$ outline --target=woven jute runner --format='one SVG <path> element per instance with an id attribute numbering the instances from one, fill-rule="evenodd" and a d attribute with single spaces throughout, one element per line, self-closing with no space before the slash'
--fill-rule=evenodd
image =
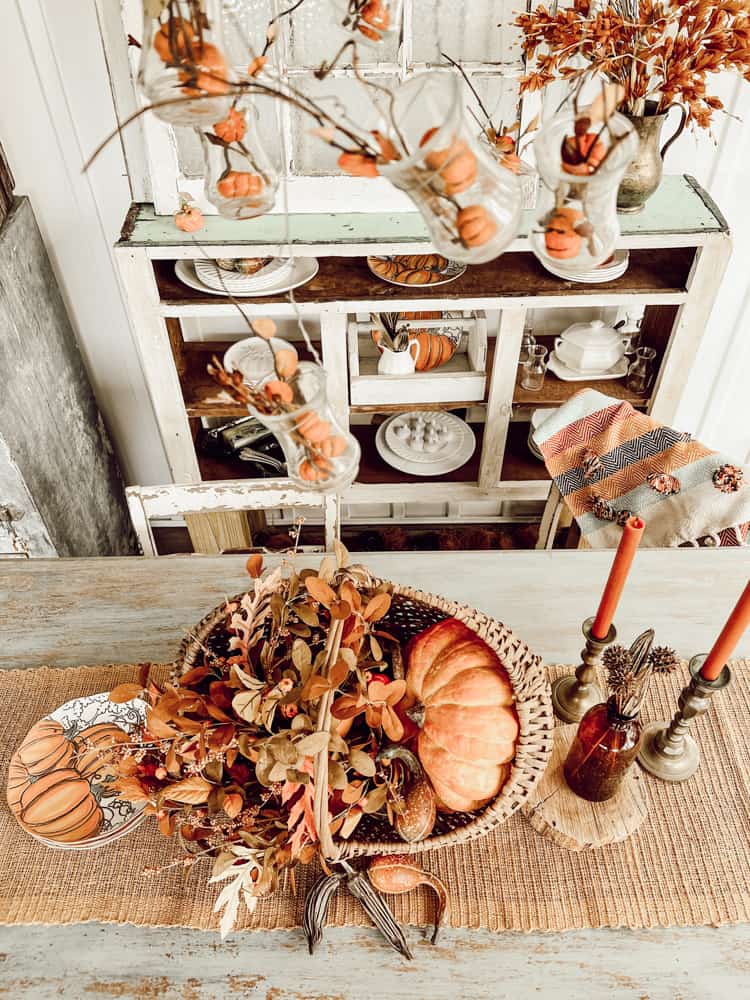
<path id="1" fill-rule="evenodd" d="M 452 905 L 449 923 L 456 927 L 498 930 L 555 931 L 577 928 L 720 924 L 750 920 L 750 724 L 750 661 L 735 661 L 731 686 L 714 699 L 708 714 L 693 725 L 703 755 L 699 773 L 687 782 L 676 786 L 648 778 L 643 783 L 649 799 L 649 816 L 628 841 L 597 850 L 571 854 L 535 833 L 520 813 L 485 838 L 417 858 L 448 884 Z M 33 723 L 72 697 L 99 692 L 136 676 L 133 665 L 0 672 L 0 697 L 4 718 L 0 741 L 0 779 L 3 791 L 0 824 L 3 862 L 0 866 L 0 924 L 61 924 L 92 920 L 151 926 L 181 926 L 210 930 L 218 925 L 213 910 L 217 887 L 206 885 L 210 863 L 196 865 L 187 879 L 179 867 L 146 879 L 143 868 L 163 866 L 178 855 L 176 843 L 159 835 L 150 819 L 129 836 L 95 852 L 52 851 L 33 840 L 17 826 L 3 799 L 9 757 Z M 271 898 L 263 900 L 245 926 L 259 931 L 299 926 L 304 893 L 318 870 L 298 868 L 296 896 L 285 882 Z M 646 720 L 670 717 L 688 672 L 684 669 L 668 677 L 656 677 L 643 715 Z M 417 925 L 430 924 L 433 899 L 422 890 L 391 900 L 400 921 Z M 341 926 L 368 922 L 355 900 L 339 891 L 329 911 L 329 923 Z"/>

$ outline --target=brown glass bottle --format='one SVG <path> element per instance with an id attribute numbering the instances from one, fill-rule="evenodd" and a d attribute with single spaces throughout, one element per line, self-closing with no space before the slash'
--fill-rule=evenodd
<path id="1" fill-rule="evenodd" d="M 564 764 L 563 771 L 568 785 L 577 795 L 590 801 L 604 801 L 615 795 L 625 774 L 637 755 L 641 739 L 641 725 L 637 717 L 626 717 L 618 713 L 614 699 L 592 707 L 583 717 Z"/>

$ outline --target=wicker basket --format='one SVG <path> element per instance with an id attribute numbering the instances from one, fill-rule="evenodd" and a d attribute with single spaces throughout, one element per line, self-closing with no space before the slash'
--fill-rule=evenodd
<path id="1" fill-rule="evenodd" d="M 508 779 L 494 801 L 476 813 L 439 813 L 433 834 L 423 841 L 411 844 L 395 838 L 392 828 L 385 819 L 365 815 L 357 828 L 357 838 L 345 841 L 321 837 L 321 846 L 331 860 L 360 856 L 395 853 L 406 854 L 438 849 L 465 842 L 488 833 L 523 805 L 546 768 L 552 749 L 553 713 L 549 686 L 541 659 L 504 625 L 476 610 L 440 597 L 385 581 L 373 580 L 373 585 L 387 590 L 392 596 L 391 608 L 380 624 L 404 643 L 430 625 L 449 617 L 456 617 L 474 631 L 495 651 L 507 670 L 513 688 L 520 729 L 515 756 Z M 182 674 L 199 663 L 207 637 L 226 617 L 225 604 L 209 613 L 183 641 L 175 664 L 177 673 Z M 320 789 L 320 801 L 316 803 L 316 816 L 325 815 L 327 781 L 318 780 L 315 790 Z M 330 726 L 330 701 L 323 698 L 318 729 Z M 323 768 L 327 779 L 327 755 L 325 751 L 315 759 L 316 774 L 319 779 Z"/>

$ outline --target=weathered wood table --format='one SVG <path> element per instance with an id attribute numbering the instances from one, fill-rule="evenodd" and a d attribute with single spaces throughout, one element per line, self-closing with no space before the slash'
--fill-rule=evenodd
<path id="1" fill-rule="evenodd" d="M 247 997 L 281 1000 L 427 998 L 431 1000 L 588 997 L 615 1000 L 714 1000 L 748 996 L 749 925 L 640 931 L 595 930 L 558 934 L 495 934 L 473 931 L 445 931 L 441 944 L 434 949 L 412 929 L 416 960 L 407 965 L 383 946 L 377 934 L 364 929 L 330 930 L 313 959 L 306 954 L 301 932 L 235 935 L 222 945 L 214 933 L 86 924 L 73 926 L 0 928 L 1 993 L 10 998 L 159 998 L 182 1000 Z M 183 632 L 224 596 L 244 584 L 243 557 L 191 557 L 152 559 L 67 560 L 0 564 L 0 666 L 5 668 L 172 659 Z M 471 604 L 507 622 L 549 662 L 575 662 L 581 647 L 580 622 L 594 608 L 611 560 L 609 552 L 540 552 L 368 554 L 362 558 L 376 574 Z M 671 550 L 640 552 L 615 621 L 624 640 L 649 625 L 684 657 L 706 650 L 750 575 L 750 551 Z M 737 652 L 750 657 L 750 634 Z"/>

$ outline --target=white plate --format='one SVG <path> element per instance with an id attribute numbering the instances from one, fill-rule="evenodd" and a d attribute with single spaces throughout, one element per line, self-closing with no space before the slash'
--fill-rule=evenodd
<path id="1" fill-rule="evenodd" d="M 455 261 L 449 260 L 446 266 L 440 273 L 443 275 L 440 280 L 422 284 L 415 284 L 400 281 L 377 274 L 370 265 L 370 260 L 379 258 L 367 256 L 367 262 L 373 276 L 388 283 L 407 288 L 422 288 L 433 287 L 453 281 L 465 273 L 467 266 Z"/>
<path id="2" fill-rule="evenodd" d="M 91 726 L 103 723 L 113 723 L 128 732 L 145 721 L 146 704 L 138 698 L 123 704 L 109 702 L 108 691 L 100 694 L 78 698 L 67 702 L 45 717 L 58 721 L 65 731 L 66 738 L 72 739 Z M 51 848 L 62 850 L 89 850 L 106 845 L 133 831 L 144 819 L 143 811 L 145 803 L 134 804 L 121 799 L 106 787 L 111 782 L 107 780 L 103 783 L 91 782 L 92 789 L 101 806 L 104 818 L 99 833 L 85 841 L 66 843 L 53 841 L 29 831 L 30 835 Z"/>
<path id="3" fill-rule="evenodd" d="M 252 384 L 274 371 L 274 364 L 269 347 L 269 342 L 274 353 L 282 349 L 291 350 L 297 355 L 296 350 L 291 344 L 280 338 L 274 337 L 268 342 L 257 336 L 253 336 L 241 340 L 231 345 L 224 355 L 223 366 L 228 373 L 237 370 L 241 372 L 245 381 Z"/>
<path id="4" fill-rule="evenodd" d="M 619 250 L 615 252 L 613 261 L 609 264 L 586 271 L 577 272 L 564 270 L 564 265 L 558 267 L 546 260 L 544 266 L 550 273 L 565 280 L 580 283 L 589 283 L 596 284 L 614 280 L 622 276 L 628 268 L 629 262 L 629 252 L 625 250 Z"/>
<path id="5" fill-rule="evenodd" d="M 434 464 L 439 461 L 447 461 L 461 452 L 464 439 L 467 433 L 472 433 L 464 421 L 450 413 L 438 411 L 425 411 L 415 410 L 410 412 L 396 415 L 385 422 L 385 441 L 389 449 L 403 460 L 423 464 Z M 397 436 L 396 430 L 399 426 L 407 424 L 420 413 L 437 424 L 452 431 L 453 436 L 434 452 L 418 451 Z"/>
<path id="6" fill-rule="evenodd" d="M 376 436 L 376 447 L 381 457 L 387 464 L 400 471 L 418 476 L 438 476 L 452 471 L 464 465 L 471 457 L 476 447 L 476 440 L 473 431 L 466 425 L 468 433 L 463 441 L 461 452 L 451 458 L 428 464 L 420 464 L 405 460 L 391 451 L 385 440 L 386 424 L 382 424 L 378 429 Z"/>
<path id="7" fill-rule="evenodd" d="M 549 358 L 548 369 L 560 379 L 564 381 L 591 381 L 623 378 L 627 373 L 629 366 L 628 360 L 625 356 L 613 367 L 604 371 L 592 373 L 583 373 L 570 368 L 563 363 L 553 351 Z"/>
<path id="8" fill-rule="evenodd" d="M 218 291 L 229 290 L 233 292 L 239 291 L 258 292 L 288 279 L 292 273 L 294 265 L 293 259 L 283 258 L 275 258 L 253 275 L 221 269 L 214 261 L 202 258 L 193 260 L 196 277 L 207 286 Z"/>
<path id="9" fill-rule="evenodd" d="M 276 285 L 253 291 L 231 291 L 235 297 L 253 297 L 278 295 L 305 284 L 314 278 L 319 268 L 317 258 L 301 258 L 294 258 L 294 266 L 291 274 L 286 280 L 280 281 Z M 199 280 L 196 274 L 193 261 L 187 260 L 178 260 L 175 264 L 175 273 L 179 280 L 189 287 L 207 294 L 222 296 L 228 294 L 223 290 L 212 289 Z"/>

